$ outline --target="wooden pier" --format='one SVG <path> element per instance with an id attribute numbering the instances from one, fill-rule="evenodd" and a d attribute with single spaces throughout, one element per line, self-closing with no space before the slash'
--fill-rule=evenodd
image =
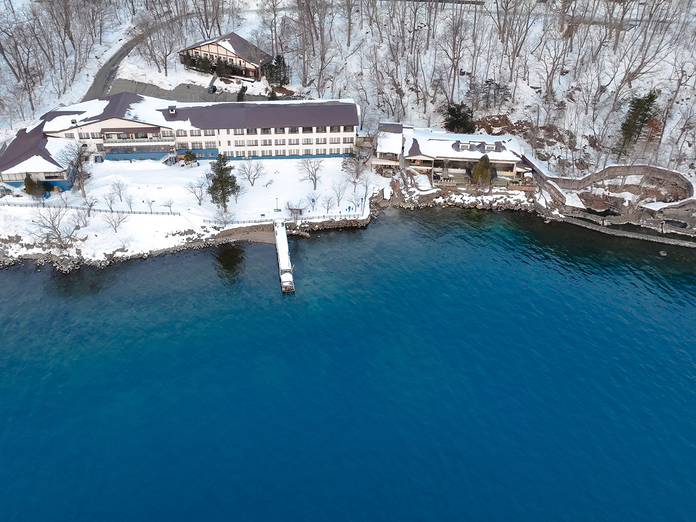
<path id="1" fill-rule="evenodd" d="M 274 231 L 278 264 L 281 289 L 282 293 L 287 294 L 295 293 L 292 264 L 290 259 L 287 235 L 284 220 L 276 220 L 274 223 Z"/>

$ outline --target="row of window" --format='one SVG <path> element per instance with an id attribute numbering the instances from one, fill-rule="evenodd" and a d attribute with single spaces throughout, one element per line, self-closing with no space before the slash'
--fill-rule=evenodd
<path id="1" fill-rule="evenodd" d="M 0 176 L 0 180 L 7 181 L 23 181 L 25 178 L 25 174 L 19 173 L 5 173 Z"/>
<path id="2" fill-rule="evenodd" d="M 269 139 L 260 140 L 260 146 L 265 147 L 274 146 L 285 146 L 286 144 L 290 146 L 300 145 L 300 138 L 296 139 L 277 139 L 273 140 Z M 259 147 L 259 140 L 234 140 L 234 147 Z M 354 137 L 344 137 L 342 138 L 332 138 L 328 139 L 328 143 L 333 145 L 340 144 L 354 144 Z M 314 140 L 311 138 L 304 138 L 301 145 L 327 145 L 327 138 L 317 138 Z M 191 149 L 202 149 L 200 148 L 210 149 L 216 147 L 216 142 L 206 141 L 205 146 L 201 146 L 201 142 L 191 142 Z M 177 142 L 177 149 L 189 149 L 189 143 L 187 142 Z M 232 146 L 232 140 L 227 140 L 227 147 Z M 222 145 L 219 141 L 218 145 Z"/>
<path id="3" fill-rule="evenodd" d="M 226 151 L 222 153 L 229 157 L 235 157 L 239 158 L 250 157 L 269 157 L 273 156 L 277 157 L 307 155 L 318 155 L 349 154 L 352 152 L 352 148 L 328 148 L 330 149 L 321 148 L 313 151 L 312 149 L 298 149 L 276 150 L 267 149 L 243 151 Z"/>
<path id="4" fill-rule="evenodd" d="M 216 142 L 212 141 L 208 141 L 204 142 L 190 142 L 190 148 L 189 146 L 189 142 L 176 142 L 176 149 L 194 150 L 199 149 L 197 150 L 204 149 L 213 149 L 217 148 Z"/>
<path id="5" fill-rule="evenodd" d="M 300 144 L 300 139 L 277 139 L 273 140 L 269 139 L 265 139 L 260 142 L 261 146 L 271 146 L 275 143 L 275 146 L 285 146 L 286 144 L 291 146 Z M 302 145 L 323 145 L 327 144 L 327 138 L 318 138 L 314 139 L 310 138 L 302 138 Z M 338 144 L 342 143 L 347 144 L 354 144 L 354 137 L 345 137 L 343 138 L 337 137 L 328 139 L 328 144 Z M 259 140 L 234 140 L 234 147 L 255 146 L 259 146 Z M 227 146 L 231 146 L 231 140 L 227 140 Z"/>
<path id="6" fill-rule="evenodd" d="M 234 57 L 228 57 L 213 53 L 208 54 L 207 52 L 203 52 L 203 56 L 212 60 L 215 59 L 219 59 L 226 63 L 233 65 L 237 65 L 242 66 L 246 63 L 242 59 L 238 59 L 236 63 Z M 200 51 L 194 51 L 194 53 L 197 57 L 201 55 Z"/>
<path id="7" fill-rule="evenodd" d="M 168 130 L 162 130 L 160 134 L 163 137 L 179 137 L 215 136 L 215 129 L 193 129 L 189 131 L 183 130 L 172 131 Z M 230 135 L 232 130 L 234 135 L 255 135 L 260 134 L 264 135 L 275 134 L 286 134 L 286 128 L 281 127 L 273 129 L 269 128 L 226 129 L 226 134 Z M 303 134 L 312 133 L 326 133 L 328 128 L 331 133 L 341 132 L 341 126 L 321 126 L 317 127 L 287 127 L 287 134 L 297 134 L 301 131 Z M 79 139 L 102 139 L 102 134 L 98 132 L 78 132 Z M 354 125 L 343 126 L 343 132 L 354 132 Z M 64 136 L 71 139 L 75 139 L 75 133 L 71 132 L 65 132 Z M 316 144 L 326 143 L 326 138 L 316 138 Z M 303 138 L 303 144 L 312 144 L 312 138 Z M 330 138 L 329 143 L 340 143 L 339 138 Z M 345 139 L 343 143 L 348 143 Z M 219 136 L 220 130 L 217 131 Z M 157 137 L 156 133 L 153 137 Z"/>
<path id="8" fill-rule="evenodd" d="M 275 151 L 261 149 L 263 150 L 237 151 L 226 151 L 224 154 L 229 157 L 235 157 L 239 158 L 250 157 L 273 157 L 296 156 L 300 155 L 300 149 L 279 150 Z M 340 148 L 328 148 L 328 155 L 337 154 L 351 154 L 352 148 L 344 148 L 342 152 Z M 309 149 L 304 149 L 301 154 L 308 155 L 327 155 L 327 149 L 317 149 L 314 153 Z M 10 181 L 14 180 L 8 176 L 13 176 L 15 180 L 20 181 L 24 179 L 23 174 L 4 174 L 4 179 Z M 197 159 L 206 159 L 206 153 L 196 152 L 195 155 Z M 207 158 L 215 158 L 216 156 L 214 152 L 207 152 Z M 119 157 L 112 157 L 110 161 L 119 161 Z M 142 161 L 149 158 L 144 157 L 137 158 Z M 159 159 L 153 156 L 148 159 L 153 160 Z M 125 158 L 126 162 L 131 158 Z"/>

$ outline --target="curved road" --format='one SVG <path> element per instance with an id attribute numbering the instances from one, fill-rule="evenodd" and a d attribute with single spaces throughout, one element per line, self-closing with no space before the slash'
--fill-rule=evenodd
<path id="1" fill-rule="evenodd" d="M 99 70 L 95 76 L 92 84 L 82 100 L 84 101 L 101 98 L 106 96 L 116 76 L 120 63 L 144 37 L 144 35 L 137 35 L 125 43 Z"/>
<path id="2" fill-rule="evenodd" d="M 82 100 L 83 101 L 105 97 L 108 93 L 116 76 L 120 63 L 133 49 L 137 44 L 145 38 L 146 34 L 139 34 L 127 41 L 99 70 L 95 76 L 92 84 Z M 153 27 L 150 31 L 159 31 L 174 22 L 194 15 L 190 13 L 181 15 L 172 19 L 168 19 Z"/>

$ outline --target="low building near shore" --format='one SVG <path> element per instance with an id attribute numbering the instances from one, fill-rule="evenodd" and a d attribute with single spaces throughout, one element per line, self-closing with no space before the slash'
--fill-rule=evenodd
<path id="1" fill-rule="evenodd" d="M 436 185 L 452 185 L 470 183 L 472 169 L 484 155 L 489 157 L 492 169 L 492 182 L 496 185 L 521 185 L 531 179 L 531 169 L 523 163 L 524 150 L 515 136 L 494 136 L 474 134 L 457 134 L 434 128 L 418 128 L 404 123 L 379 123 L 377 138 L 376 153 L 372 164 L 378 172 L 388 174 L 395 168 L 410 168 L 419 173 L 428 174 Z"/>

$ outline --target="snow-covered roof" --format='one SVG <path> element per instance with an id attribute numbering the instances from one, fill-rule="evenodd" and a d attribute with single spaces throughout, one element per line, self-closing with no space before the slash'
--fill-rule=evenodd
<path id="1" fill-rule="evenodd" d="M 3 171 L 3 173 L 11 174 L 14 173 L 20 173 L 53 172 L 61 172 L 65 169 L 46 159 L 40 155 L 36 154 L 14 166 Z"/>
<path id="2" fill-rule="evenodd" d="M 390 132 L 380 131 L 377 137 L 377 147 L 376 151 L 380 153 L 389 153 L 400 154 L 402 150 L 403 140 L 403 134 Z"/>
<path id="3" fill-rule="evenodd" d="M 83 125 L 100 117 L 110 103 L 110 99 L 96 99 L 83 102 L 70 106 L 58 108 L 44 115 L 42 119 L 46 122 L 44 126 L 44 131 L 49 133 L 62 131 L 77 126 Z"/>
<path id="4" fill-rule="evenodd" d="M 44 115 L 44 132 L 54 133 L 113 118 L 143 123 L 175 130 L 266 127 L 305 126 L 358 125 L 359 119 L 358 107 L 352 99 L 326 100 L 305 100 L 241 102 L 178 102 L 128 93 L 120 93 L 101 100 L 93 100 L 59 108 Z M 169 113 L 169 107 L 175 107 L 175 113 Z"/>
<path id="5" fill-rule="evenodd" d="M 0 158 L 0 172 L 7 173 L 48 172 L 61 172 L 65 170 L 65 166 L 60 163 L 59 152 L 74 141 L 69 139 L 48 137 L 43 133 L 43 124 L 32 126 L 30 132 L 25 129 L 20 130 L 10 144 L 5 152 Z"/>
<path id="6" fill-rule="evenodd" d="M 173 103 L 145 97 L 142 102 L 135 104 L 126 116 L 137 121 L 145 121 L 160 126 L 175 129 L 188 129 L 271 128 L 275 127 L 308 126 L 358 125 L 359 117 L 357 105 L 352 99 L 330 100 L 307 100 L 213 103 L 202 104 L 190 103 L 176 103 L 174 114 L 167 109 Z"/>
<path id="7" fill-rule="evenodd" d="M 442 129 L 412 128 L 405 127 L 403 132 L 404 136 L 404 150 L 407 158 L 425 157 L 434 159 L 438 158 L 459 159 L 478 161 L 483 155 L 487 155 L 491 161 L 514 162 L 520 161 L 523 154 L 523 148 L 515 136 L 496 136 L 473 134 L 461 134 L 449 133 Z M 492 146 L 494 150 L 486 150 L 486 145 Z"/>

